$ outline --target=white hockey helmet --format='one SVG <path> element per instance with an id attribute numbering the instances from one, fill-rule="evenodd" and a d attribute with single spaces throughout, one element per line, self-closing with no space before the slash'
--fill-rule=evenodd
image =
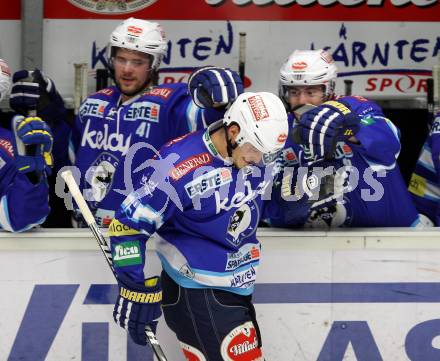
<path id="1" fill-rule="evenodd" d="M 284 106 L 282 102 L 276 95 L 266 92 L 245 92 L 238 96 L 232 105 L 225 113 L 223 121 L 224 125 L 228 126 L 235 123 L 240 127 L 240 131 L 235 140 L 238 146 L 248 143 L 264 154 L 274 154 L 281 150 L 284 146 L 288 132 L 288 127 L 287 114 Z"/>
<path id="2" fill-rule="evenodd" d="M 9 67 L 6 62 L 2 59 L 0 59 L 0 101 L 4 99 L 4 98 L 9 92 L 11 85 L 11 72 Z"/>
<path id="3" fill-rule="evenodd" d="M 164 31 L 160 24 L 131 17 L 119 24 L 111 34 L 108 50 L 109 51 L 108 56 L 110 62 L 111 57 L 114 56 L 115 52 L 114 48 L 122 48 L 142 52 L 153 56 L 152 69 L 157 70 L 163 58 L 167 51 L 167 43 Z"/>
<path id="4" fill-rule="evenodd" d="M 327 99 L 333 95 L 335 86 L 335 80 L 337 77 L 337 67 L 331 55 L 325 50 L 320 49 L 318 50 L 295 50 L 289 57 L 280 69 L 279 90 L 279 94 L 284 100 L 288 102 L 287 93 L 288 88 L 295 86 L 324 85 L 324 94 Z"/>

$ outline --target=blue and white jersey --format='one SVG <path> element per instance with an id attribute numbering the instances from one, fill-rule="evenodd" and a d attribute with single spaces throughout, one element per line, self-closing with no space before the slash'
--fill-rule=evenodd
<path id="1" fill-rule="evenodd" d="M 339 97 L 337 101 L 345 104 L 360 117 L 360 128 L 355 136 L 358 142 L 342 141 L 337 142 L 333 159 L 325 162 L 325 167 L 333 166 L 335 170 L 341 169 L 341 173 L 346 179 L 343 198 L 338 204 L 312 211 L 306 215 L 294 215 L 299 219 L 292 219 L 290 224 L 297 227 L 303 224 L 307 227 L 336 227 L 340 226 L 357 227 L 383 227 L 416 226 L 420 224 L 419 215 L 410 197 L 396 161 L 400 151 L 400 135 L 398 130 L 391 121 L 386 118 L 378 105 L 361 97 Z M 282 166 L 291 166 L 298 167 L 302 165 L 306 157 L 302 147 L 298 145 L 289 137 L 281 162 Z M 269 220 L 273 226 L 290 226 L 285 223 L 279 224 L 275 221 Z M 292 132 L 294 125 L 290 116 L 291 128 Z M 309 211 L 305 207 L 303 213 Z"/>
<path id="2" fill-rule="evenodd" d="M 140 172 L 137 168 L 144 161 L 155 155 L 163 144 L 172 139 L 198 129 L 202 129 L 208 124 L 222 117 L 223 113 L 212 109 L 203 111 L 193 103 L 185 83 L 161 85 L 148 90 L 121 104 L 121 94 L 117 87 L 106 88 L 88 97 L 81 105 L 72 136 L 71 149 L 72 163 L 79 169 L 81 176 L 79 184 L 90 207 L 94 212 L 99 225 L 107 227 L 114 215 L 115 211 L 131 191 Z"/>
<path id="3" fill-rule="evenodd" d="M 48 184 L 45 178 L 39 183 L 35 185 L 31 183 L 26 175 L 18 172 L 14 160 L 14 151 L 12 135 L 10 131 L 0 127 L 0 228 L 12 232 L 21 232 L 29 229 L 44 222 L 50 210 L 48 203 Z"/>
<path id="4" fill-rule="evenodd" d="M 116 272 L 124 272 L 137 282 L 144 282 L 143 267 L 145 260 L 145 241 L 157 231 L 159 238 L 157 250 L 164 269 L 179 285 L 189 288 L 217 288 L 244 295 L 252 294 L 260 260 L 260 245 L 256 237 L 256 229 L 262 214 L 266 212 L 265 197 L 272 190 L 271 169 L 249 167 L 239 170 L 220 157 L 211 141 L 208 131 L 199 131 L 177 140 L 171 142 L 162 148 L 160 156 L 152 160 L 142 177 L 139 190 L 127 196 L 110 227 L 111 243 Z M 134 234 L 133 230 L 138 230 L 141 234 Z"/>
<path id="5" fill-rule="evenodd" d="M 437 113 L 429 135 L 423 146 L 408 188 L 419 212 L 427 216 L 436 226 L 440 226 L 440 138 L 440 113 Z"/>

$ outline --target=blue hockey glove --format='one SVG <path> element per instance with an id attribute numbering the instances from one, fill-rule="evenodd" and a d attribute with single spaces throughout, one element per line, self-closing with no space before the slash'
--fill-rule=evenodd
<path id="1" fill-rule="evenodd" d="M 196 105 L 202 108 L 207 108 L 225 106 L 231 103 L 244 91 L 243 84 L 238 74 L 234 71 L 228 68 L 212 67 L 205 67 L 197 70 L 190 75 L 188 82 L 189 91 Z"/>
<path id="2" fill-rule="evenodd" d="M 127 330 L 134 342 L 140 345 L 147 345 L 147 339 L 145 333 L 145 327 L 149 326 L 155 334 L 158 319 L 161 315 L 161 310 L 162 292 L 159 279 L 157 276 L 145 280 L 145 285 L 141 285 L 131 281 L 128 277 L 123 274 L 118 274 L 117 278 L 119 290 L 119 294 L 113 312 L 113 317 L 116 323 Z"/>
<path id="3" fill-rule="evenodd" d="M 50 126 L 66 118 L 67 112 L 64 105 L 64 101 L 56 89 L 53 81 L 37 68 L 33 71 L 21 70 L 13 74 L 13 84 L 10 99 L 10 107 L 20 114 L 27 116 L 33 110 L 37 110 L 37 115 L 44 119 Z"/>
<path id="4" fill-rule="evenodd" d="M 329 101 L 302 114 L 296 127 L 301 143 L 306 151 L 310 153 L 309 155 L 312 160 L 332 159 L 335 150 L 336 144 L 338 140 L 346 140 L 357 133 L 359 129 L 360 118 L 349 109 L 345 104 L 335 101 Z"/>
<path id="5" fill-rule="evenodd" d="M 12 120 L 12 127 L 14 134 L 14 144 L 15 160 L 16 166 L 19 172 L 26 173 L 36 172 L 40 176 L 44 171 L 50 175 L 50 168 L 53 164 L 52 155 L 52 151 L 53 137 L 50 129 L 46 123 L 39 117 L 24 117 L 20 115 L 16 115 Z"/>

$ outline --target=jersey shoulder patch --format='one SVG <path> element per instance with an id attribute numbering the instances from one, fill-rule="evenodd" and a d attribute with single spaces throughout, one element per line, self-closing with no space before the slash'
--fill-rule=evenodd
<path id="1" fill-rule="evenodd" d="M 165 103 L 170 102 L 171 99 L 184 95 L 187 96 L 187 84 L 183 83 L 171 83 L 169 84 L 163 84 L 155 87 L 144 92 L 142 96 L 159 103 Z"/>

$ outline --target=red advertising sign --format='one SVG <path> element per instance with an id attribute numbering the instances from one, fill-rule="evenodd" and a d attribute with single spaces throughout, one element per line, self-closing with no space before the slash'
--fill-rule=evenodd
<path id="1" fill-rule="evenodd" d="M 0 20 L 19 20 L 21 17 L 21 0 L 8 0 L 10 1 L 3 0 L 2 3 L 0 14 Z"/>
<path id="2" fill-rule="evenodd" d="M 277 0 L 195 0 L 187 1 L 165 0 L 45 0 L 44 18 L 61 19 L 123 19 L 130 16 L 153 20 L 254 20 L 284 21 L 299 20 L 344 21 L 354 20 L 363 21 L 440 21 L 440 5 L 438 0 Z"/>

